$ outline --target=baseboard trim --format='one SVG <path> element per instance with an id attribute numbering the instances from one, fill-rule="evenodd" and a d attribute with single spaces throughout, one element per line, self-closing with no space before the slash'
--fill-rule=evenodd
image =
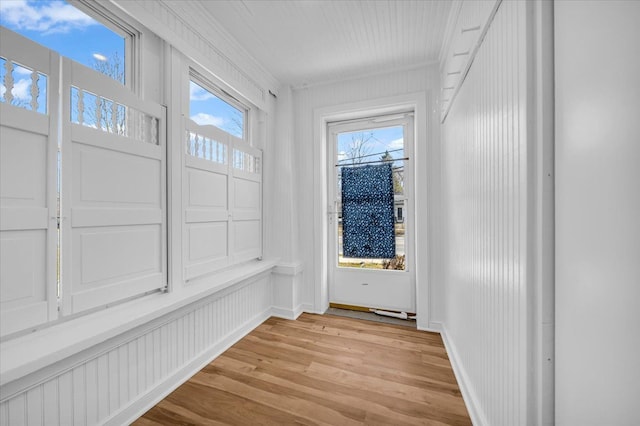
<path id="1" fill-rule="evenodd" d="M 475 393 L 470 386 L 470 380 L 460 361 L 460 358 L 454 344 L 450 339 L 448 335 L 444 324 L 440 322 L 441 330 L 441 335 L 459 387 L 473 425 L 476 426 L 484 426 L 488 424 L 486 418 Z"/>
<path id="2" fill-rule="evenodd" d="M 292 309 L 277 307 L 273 306 L 271 309 L 271 314 L 276 317 L 285 319 L 294 320 L 298 318 L 304 310 L 302 305 L 298 305 L 296 308 Z"/>
<path id="3" fill-rule="evenodd" d="M 431 321 L 430 320 L 428 329 L 427 331 L 437 332 L 441 334 L 442 334 L 443 326 L 443 325 L 441 322 L 437 321 Z"/>
<path id="4" fill-rule="evenodd" d="M 114 425 L 130 424 L 136 420 L 146 412 L 157 404 L 168 395 L 229 348 L 261 324 L 272 315 L 272 308 L 270 308 L 257 315 L 223 338 L 217 343 L 205 351 L 150 390 L 113 415 L 104 422 L 104 425 Z"/>
<path id="5" fill-rule="evenodd" d="M 302 311 L 302 312 L 306 313 L 315 314 L 321 315 L 325 313 L 324 311 L 317 311 L 314 306 L 315 305 L 311 304 L 304 303 L 301 305 Z"/>

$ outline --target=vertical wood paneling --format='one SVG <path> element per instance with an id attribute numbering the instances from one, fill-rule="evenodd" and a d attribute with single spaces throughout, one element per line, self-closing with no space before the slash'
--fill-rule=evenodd
<path id="1" fill-rule="evenodd" d="M 71 370 L 72 389 L 73 407 L 73 424 L 82 425 L 86 424 L 86 407 L 87 403 L 86 398 L 86 392 L 85 381 L 86 375 L 85 366 L 84 364 Z"/>
<path id="2" fill-rule="evenodd" d="M 85 376 L 86 388 L 86 424 L 95 424 L 98 420 L 98 380 L 97 359 L 93 359 L 85 364 L 85 370 L 86 378 Z"/>
<path id="3" fill-rule="evenodd" d="M 13 426 L 28 425 L 93 425 L 103 423 L 126 408 L 187 364 L 207 351 L 213 351 L 249 322 L 270 310 L 270 277 L 262 277 L 222 296 L 216 296 L 173 319 L 141 335 L 120 343 L 105 353 L 87 360 L 73 368 L 0 404 L 0 424 Z"/>
<path id="4" fill-rule="evenodd" d="M 11 400 L 7 403 L 8 409 L 8 420 L 7 425 L 13 425 L 26 424 L 26 415 L 27 411 L 26 406 L 26 399 L 24 393 Z"/>
<path id="5" fill-rule="evenodd" d="M 27 423 L 29 426 L 44 425 L 44 419 L 42 391 L 42 385 L 33 388 L 28 391 L 26 395 L 27 411 Z"/>
<path id="6" fill-rule="evenodd" d="M 4 403 L 0 403 L 0 424 L 6 425 L 10 424 L 9 423 L 8 402 L 2 402 Z"/>
<path id="7" fill-rule="evenodd" d="M 527 233 L 529 184 L 527 178 L 526 77 L 526 7 L 524 2 L 502 2 L 443 126 L 443 246 L 446 253 L 444 274 L 447 284 L 445 291 L 446 309 L 445 332 L 468 393 L 480 424 L 512 425 L 527 423 L 527 389 Z"/>
<path id="8" fill-rule="evenodd" d="M 109 376 L 108 362 L 109 354 L 104 354 L 97 359 L 98 371 L 97 385 L 98 403 L 98 418 L 106 418 L 109 414 L 109 394 L 108 390 Z"/>
<path id="9" fill-rule="evenodd" d="M 58 422 L 62 425 L 74 425 L 73 416 L 73 393 L 72 372 L 69 371 L 59 376 L 56 380 L 58 381 L 58 391 L 59 415 Z M 55 422 L 54 418 L 51 422 Z M 14 423 L 18 425 L 22 423 Z"/>
<path id="10" fill-rule="evenodd" d="M 43 391 L 43 396 L 44 418 L 47 424 L 51 423 L 56 424 L 59 418 L 59 400 L 58 383 L 57 379 L 53 379 L 46 382 L 42 385 Z"/>

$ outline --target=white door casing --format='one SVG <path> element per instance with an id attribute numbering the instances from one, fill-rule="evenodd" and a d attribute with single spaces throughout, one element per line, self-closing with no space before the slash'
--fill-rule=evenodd
<path id="1" fill-rule="evenodd" d="M 415 270 L 414 239 L 413 168 L 412 164 L 414 131 L 413 114 L 403 113 L 403 114 L 328 124 L 327 159 L 327 184 L 328 253 L 329 301 L 334 303 L 409 312 L 416 312 Z M 409 159 L 404 161 L 404 196 L 396 196 L 396 200 L 403 199 L 404 203 L 403 210 L 404 222 L 406 227 L 405 238 L 405 271 L 381 270 L 338 266 L 338 221 L 340 200 L 336 169 L 338 163 L 337 138 L 340 133 L 395 127 L 403 128 L 404 154 Z"/>

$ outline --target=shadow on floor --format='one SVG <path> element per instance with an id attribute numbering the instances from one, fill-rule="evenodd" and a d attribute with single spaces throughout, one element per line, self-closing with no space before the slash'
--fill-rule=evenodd
<path id="1" fill-rule="evenodd" d="M 366 312 L 343 309 L 333 308 L 329 307 L 325 313 L 327 314 L 371 321 L 389 324 L 405 326 L 416 329 L 416 320 L 406 320 L 395 318 L 378 315 L 372 312 Z"/>

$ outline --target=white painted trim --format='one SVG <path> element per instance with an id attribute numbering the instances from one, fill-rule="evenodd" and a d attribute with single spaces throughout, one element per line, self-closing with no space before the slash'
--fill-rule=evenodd
<path id="1" fill-rule="evenodd" d="M 304 269 L 304 265 L 300 262 L 296 262 L 294 263 L 277 263 L 273 270 L 273 273 L 276 274 L 290 276 L 294 276 L 300 274 Z"/>
<path id="2" fill-rule="evenodd" d="M 292 320 L 296 320 L 304 311 L 302 304 L 293 309 L 287 309 L 273 306 L 271 309 L 271 315 L 275 317 Z"/>
<path id="3" fill-rule="evenodd" d="M 425 331 L 435 332 L 441 334 L 443 333 L 443 323 L 439 321 L 429 321 L 429 325 L 425 328 L 418 326 L 417 327 L 418 330 Z"/>
<path id="4" fill-rule="evenodd" d="M 146 2 L 136 1 L 111 0 L 113 5 L 138 21 L 182 52 L 185 56 L 194 59 L 205 69 L 220 80 L 225 90 L 243 95 L 259 108 L 270 108 L 267 100 L 269 88 L 279 87 L 278 81 L 271 75 L 251 56 L 233 41 L 220 25 L 212 25 L 208 19 L 214 19 L 197 13 L 191 14 L 186 18 L 180 15 L 190 13 L 186 10 L 176 10 L 182 2 L 168 3 L 161 1 Z M 226 53 L 233 54 L 231 59 Z"/>
<path id="5" fill-rule="evenodd" d="M 0 401 L 3 401 L 33 385 L 40 383 L 71 368 L 83 360 L 87 358 L 85 351 L 99 353 L 110 347 L 109 339 L 118 338 L 125 334 L 140 333 L 139 327 L 153 327 L 157 321 L 164 322 L 189 305 L 200 303 L 209 296 L 221 297 L 253 282 L 271 271 L 276 262 L 256 261 L 201 279 L 199 283 L 171 293 L 155 294 L 64 322 L 3 343 L 0 352 Z"/>
<path id="6" fill-rule="evenodd" d="M 531 239 L 534 243 L 532 258 L 533 288 L 529 296 L 533 302 L 529 304 L 531 311 L 531 342 L 530 361 L 532 365 L 528 379 L 532 384 L 531 394 L 528 398 L 528 404 L 531 408 L 530 418 L 533 424 L 550 424 L 554 423 L 555 407 L 555 312 L 555 190 L 554 149 L 555 145 L 554 122 L 555 109 L 554 94 L 554 4 L 550 2 L 536 2 L 530 6 L 532 16 L 532 36 L 533 44 L 531 62 L 534 95 L 528 100 L 531 104 L 529 110 L 531 117 L 529 122 L 537 124 L 531 126 L 535 164 L 532 171 L 532 180 L 534 189 L 531 193 L 535 210 L 532 216 Z"/>
<path id="7" fill-rule="evenodd" d="M 496 0 L 486 21 L 481 24 L 481 32 L 476 42 L 469 55 L 461 72 L 461 76 L 453 91 L 449 100 L 446 105 L 445 109 L 442 113 L 441 122 L 444 123 L 467 76 L 470 70 L 475 58 L 478 53 L 486 35 L 497 12 L 503 0 Z M 451 36 L 453 37 L 454 33 L 452 31 Z M 444 55 L 442 59 L 444 62 Z"/>
<path id="8" fill-rule="evenodd" d="M 440 64 L 440 62 L 436 60 L 429 60 L 427 61 L 423 61 L 419 63 L 408 65 L 381 69 L 363 73 L 344 78 L 334 78 L 336 79 L 323 80 L 311 83 L 306 83 L 292 86 L 292 90 L 303 90 L 314 89 L 335 84 L 342 83 L 374 77 L 386 75 L 394 73 L 405 72 Z"/>
<path id="9" fill-rule="evenodd" d="M 148 392 L 129 404 L 123 409 L 104 422 L 105 425 L 115 425 L 130 424 L 136 420 L 154 406 L 207 365 L 261 324 L 272 315 L 272 310 L 269 309 L 259 314 L 231 333 L 209 349 L 177 371 L 155 386 Z"/>
<path id="10" fill-rule="evenodd" d="M 306 313 L 317 314 L 324 314 L 324 312 L 319 312 L 314 310 L 314 308 L 313 304 L 307 303 L 303 303 L 302 305 L 301 303 L 302 312 Z"/>
<path id="11" fill-rule="evenodd" d="M 474 426 L 483 426 L 488 425 L 485 415 L 481 408 L 481 404 L 472 388 L 470 386 L 471 381 L 463 367 L 462 363 L 452 340 L 450 340 L 444 324 L 442 324 L 441 336 L 459 387 L 469 415 Z"/>
<path id="12" fill-rule="evenodd" d="M 456 22 L 461 11 L 463 2 L 462 0 L 451 0 L 451 6 L 450 11 L 447 19 L 447 23 L 445 28 L 443 40 L 439 55 L 438 61 L 441 66 L 445 66 L 445 58 L 448 52 L 453 39 L 453 34 L 455 27 Z"/>
<path id="13" fill-rule="evenodd" d="M 354 119 L 375 115 L 392 114 L 414 109 L 415 129 L 414 140 L 416 144 L 414 158 L 415 181 L 425 183 L 421 196 L 416 195 L 415 211 L 426 211 L 427 199 L 427 164 L 421 165 L 421 159 L 428 163 L 426 143 L 429 143 L 432 136 L 429 121 L 431 117 L 428 107 L 427 97 L 430 99 L 430 91 L 421 91 L 398 96 L 382 98 L 315 109 L 314 114 L 314 197 L 313 227 L 314 231 L 314 312 L 325 312 L 329 305 L 327 269 L 328 261 L 327 256 L 328 234 L 326 210 L 327 206 L 327 181 L 326 177 L 327 163 L 327 122 Z M 416 246 L 416 311 L 419 323 L 423 327 L 427 327 L 429 316 L 429 280 L 427 271 L 419 268 L 420 257 Z M 419 241 L 418 235 L 425 237 L 428 224 L 428 218 L 422 221 L 416 220 L 414 240 Z M 427 142 L 422 146 L 416 142 L 421 140 Z M 424 256 L 428 260 L 428 250 Z M 420 226 L 426 227 L 424 232 Z"/>

